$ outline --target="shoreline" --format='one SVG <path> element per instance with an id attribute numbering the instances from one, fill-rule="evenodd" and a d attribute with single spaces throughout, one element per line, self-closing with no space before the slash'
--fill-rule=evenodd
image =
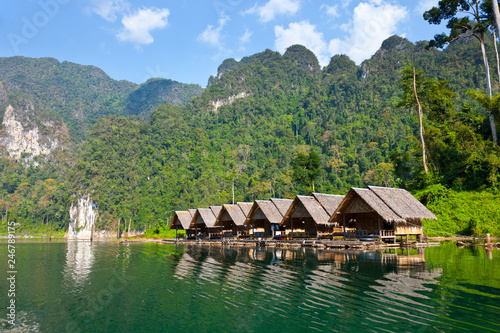
<path id="1" fill-rule="evenodd" d="M 140 236 L 135 236 L 131 237 L 118 238 L 110 237 L 95 237 L 93 241 L 100 242 L 109 242 L 138 243 L 153 243 L 186 244 L 220 244 L 221 240 L 193 240 L 169 238 L 144 238 Z M 462 237 L 452 236 L 446 237 L 427 237 L 427 242 L 418 243 L 423 244 L 435 242 L 450 242 L 464 241 L 474 243 L 480 243 L 485 241 L 485 237 L 462 236 Z M 61 237 L 51 237 L 51 240 L 45 235 L 40 236 L 26 235 L 21 237 L 16 237 L 16 240 L 20 240 L 24 241 L 28 240 L 65 241 L 79 241 L 90 242 L 90 239 L 69 239 L 65 236 Z M 352 240 L 326 240 L 302 239 L 300 240 L 296 240 L 280 241 L 293 243 L 302 242 L 313 242 L 317 243 L 326 242 L 356 242 Z M 270 242 L 273 240 L 254 240 L 232 239 L 228 239 L 223 242 L 227 244 L 242 243 L 247 243 Z M 0 240 L 8 240 L 8 235 L 0 235 Z M 500 241 L 500 237 L 491 237 L 491 241 Z M 389 247 L 394 247 L 394 244 L 388 243 Z M 417 242 L 413 241 L 409 244 Z M 400 243 L 395 244 L 400 245 Z"/>

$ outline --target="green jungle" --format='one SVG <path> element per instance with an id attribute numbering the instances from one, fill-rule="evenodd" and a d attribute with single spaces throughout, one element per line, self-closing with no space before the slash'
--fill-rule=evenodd
<path id="1" fill-rule="evenodd" d="M 228 58 L 219 66 L 217 75 L 209 78 L 207 88 L 160 79 L 151 80 L 140 86 L 124 81 L 114 81 L 99 69 L 50 59 L 0 58 L 0 116 L 4 117 L 7 106 L 33 114 L 25 123 L 38 127 L 42 134 L 57 138 L 61 144 L 49 156 L 24 154 L 17 159 L 4 152 L 0 159 L 0 194 L 1 233 L 7 233 L 7 221 L 17 221 L 21 233 L 64 235 L 68 228 L 70 206 L 87 193 L 100 210 L 96 229 L 115 230 L 120 222 L 122 231 L 129 223 L 134 230 L 147 230 L 147 235 L 176 236 L 166 232 L 174 211 L 230 203 L 234 201 L 252 201 L 256 199 L 285 198 L 314 192 L 344 194 L 352 187 L 375 185 L 406 188 L 438 216 L 438 221 L 424 221 L 424 232 L 431 236 L 500 234 L 500 150 L 492 135 L 491 117 L 500 124 L 499 67 L 490 66 L 493 96 L 487 94 L 487 80 L 479 41 L 473 38 L 460 38 L 445 47 L 424 41 L 414 44 L 397 35 L 386 40 L 376 54 L 358 66 L 345 55 L 334 56 L 322 70 L 314 53 L 299 45 L 291 46 L 283 55 L 269 50 L 236 61 Z M 496 56 L 492 35 L 485 33 L 486 54 L 492 65 Z M 7 132 L 3 124 L 0 136 Z M 419 107 L 423 112 L 420 126 Z"/>

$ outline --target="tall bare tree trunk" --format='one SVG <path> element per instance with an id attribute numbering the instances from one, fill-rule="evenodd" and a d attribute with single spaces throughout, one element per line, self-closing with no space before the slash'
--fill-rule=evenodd
<path id="1" fill-rule="evenodd" d="M 499 5 L 497 0 L 492 0 L 492 5 L 495 21 L 498 30 L 500 33 L 500 12 Z"/>
<path id="2" fill-rule="evenodd" d="M 236 179 L 232 178 L 232 203 L 234 206 L 234 201 L 235 197 L 234 192 L 234 180 Z"/>
<path id="3" fill-rule="evenodd" d="M 494 15 L 496 26 L 500 35 L 500 12 L 499 5 L 497 0 L 492 0 L 492 7 Z M 496 145 L 498 144 L 497 139 L 496 128 L 493 115 L 489 111 L 489 118 L 492 129 L 492 133 L 493 141 Z M 500 66 L 498 62 L 498 58 L 497 59 L 497 66 L 499 73 L 499 82 L 500 80 Z M 496 39 L 495 37 L 494 43 L 496 49 Z M 497 55 L 498 57 L 498 52 L 497 51 Z"/>
<path id="4" fill-rule="evenodd" d="M 426 156 L 425 145 L 424 136 L 423 119 L 422 108 L 418 97 L 416 85 L 416 76 L 415 67 L 413 67 L 413 82 L 414 92 L 418 107 L 419 120 L 420 124 L 420 135 L 422 146 L 422 155 L 424 170 L 427 174 L 428 172 L 428 168 L 426 162 Z"/>
<path id="5" fill-rule="evenodd" d="M 497 44 L 497 39 L 496 34 L 494 29 L 493 31 L 493 42 L 495 49 L 496 60 L 497 68 L 497 72 L 499 79 L 499 84 L 500 82 L 500 61 Z"/>
<path id="6" fill-rule="evenodd" d="M 488 93 L 490 98 L 492 97 L 492 93 L 491 82 L 489 67 L 488 61 L 485 49 L 484 37 L 480 39 L 480 41 L 481 49 L 486 72 L 487 84 Z M 488 113 L 490 124 L 492 135 L 493 143 L 498 146 L 496 127 L 494 119 L 494 117 L 491 111 L 486 112 Z"/>
<path id="7" fill-rule="evenodd" d="M 120 221 L 121 220 L 117 219 L 117 239 L 121 238 L 120 237 Z"/>

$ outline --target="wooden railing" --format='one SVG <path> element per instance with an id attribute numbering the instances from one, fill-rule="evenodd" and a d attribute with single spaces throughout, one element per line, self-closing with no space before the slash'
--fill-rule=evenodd
<path id="1" fill-rule="evenodd" d="M 357 238 L 366 237 L 369 233 L 365 230 L 355 230 L 351 231 L 346 231 L 344 234 L 346 238 Z M 395 237 L 395 235 L 394 230 L 382 230 L 379 232 L 381 233 L 377 232 L 372 233 L 373 235 L 377 235 L 381 237 L 381 238 L 390 237 Z"/>
<path id="2" fill-rule="evenodd" d="M 383 237 L 391 237 L 395 236 L 394 230 L 381 230 L 380 232 L 380 236 Z"/>

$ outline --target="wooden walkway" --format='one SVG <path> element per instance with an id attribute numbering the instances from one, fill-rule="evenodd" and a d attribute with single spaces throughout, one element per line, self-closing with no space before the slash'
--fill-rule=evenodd
<path id="1" fill-rule="evenodd" d="M 441 243 L 418 243 L 414 242 L 410 243 L 380 243 L 372 241 L 346 240 L 313 240 L 309 239 L 301 240 L 270 240 L 241 239 L 205 240 L 189 240 L 183 239 L 179 240 L 171 239 L 165 239 L 160 242 L 166 243 L 177 244 L 219 245 L 228 246 L 253 246 L 276 247 L 301 247 L 324 248 L 351 249 L 384 249 L 398 247 L 420 247 L 439 246 Z"/>

